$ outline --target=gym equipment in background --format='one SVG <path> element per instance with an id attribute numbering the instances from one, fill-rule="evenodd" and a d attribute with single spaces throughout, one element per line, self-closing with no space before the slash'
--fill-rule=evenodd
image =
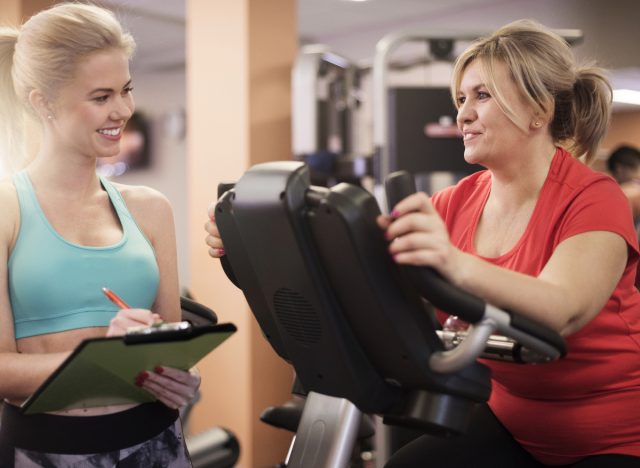
<path id="1" fill-rule="evenodd" d="M 331 51 L 328 47 L 321 45 L 306 45 L 301 48 L 296 58 L 292 72 L 292 148 L 294 158 L 307 163 L 310 169 L 310 177 L 314 185 L 330 186 L 336 183 L 346 181 L 358 184 L 360 179 L 372 171 L 367 165 L 370 159 L 356 153 L 355 144 L 357 130 L 355 122 L 360 104 L 359 95 L 359 82 L 360 70 L 348 59 Z"/>

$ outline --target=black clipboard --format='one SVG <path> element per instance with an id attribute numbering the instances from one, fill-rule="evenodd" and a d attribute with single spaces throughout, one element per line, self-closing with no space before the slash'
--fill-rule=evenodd
<path id="1" fill-rule="evenodd" d="M 177 330 L 154 330 L 150 328 L 148 332 L 129 334 L 119 337 L 93 338 L 82 341 L 71 354 L 21 406 L 20 410 L 25 414 L 31 414 L 77 408 L 87 408 L 100 406 L 148 402 L 156 400 L 153 396 L 135 384 L 136 377 L 142 370 L 152 370 L 157 366 L 173 367 L 188 370 L 238 330 L 232 323 L 214 325 L 190 326 Z"/>

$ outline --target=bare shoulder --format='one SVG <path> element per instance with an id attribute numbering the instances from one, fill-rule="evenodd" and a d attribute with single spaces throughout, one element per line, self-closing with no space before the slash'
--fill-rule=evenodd
<path id="1" fill-rule="evenodd" d="M 136 185 L 128 185 L 113 183 L 114 185 L 122 195 L 130 210 L 165 209 L 171 210 L 171 206 L 169 201 L 166 196 L 159 191 L 148 186 Z"/>
<path id="2" fill-rule="evenodd" d="M 113 183 L 114 187 L 120 192 L 129 210 L 137 222 L 140 226 L 151 239 L 155 238 L 158 230 L 166 229 L 167 223 L 173 224 L 173 213 L 171 204 L 167 197 L 159 191 L 148 186 L 136 185 L 128 185 Z"/>

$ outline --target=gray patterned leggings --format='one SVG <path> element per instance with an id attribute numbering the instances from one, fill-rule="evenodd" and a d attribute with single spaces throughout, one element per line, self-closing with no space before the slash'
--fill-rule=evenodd
<path id="1" fill-rule="evenodd" d="M 25 416 L 14 406 L 5 403 L 0 428 L 0 466 L 20 468 L 60 468 L 64 467 L 83 468 L 130 468 L 146 467 L 153 468 L 188 468 L 192 466 L 185 444 L 180 421 L 176 412 L 159 403 L 149 403 L 118 413 L 102 416 L 78 417 L 43 414 Z"/>

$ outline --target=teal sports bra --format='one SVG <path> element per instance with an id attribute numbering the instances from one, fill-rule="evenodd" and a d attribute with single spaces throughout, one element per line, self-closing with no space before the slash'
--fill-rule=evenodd
<path id="1" fill-rule="evenodd" d="M 114 245 L 102 247 L 82 246 L 67 241 L 57 233 L 44 215 L 27 173 L 23 170 L 14 175 L 13 180 L 18 196 L 21 220 L 17 240 L 8 262 L 8 285 L 14 321 L 16 339 L 80 328 L 108 326 L 118 309 L 102 293 L 102 287 L 107 287 L 120 296 L 130 307 L 150 309 L 155 299 L 159 283 L 159 271 L 153 248 L 138 226 L 127 208 L 121 195 L 110 182 L 101 177 L 101 183 L 107 193 L 120 221 L 123 231 L 122 239 Z"/>

